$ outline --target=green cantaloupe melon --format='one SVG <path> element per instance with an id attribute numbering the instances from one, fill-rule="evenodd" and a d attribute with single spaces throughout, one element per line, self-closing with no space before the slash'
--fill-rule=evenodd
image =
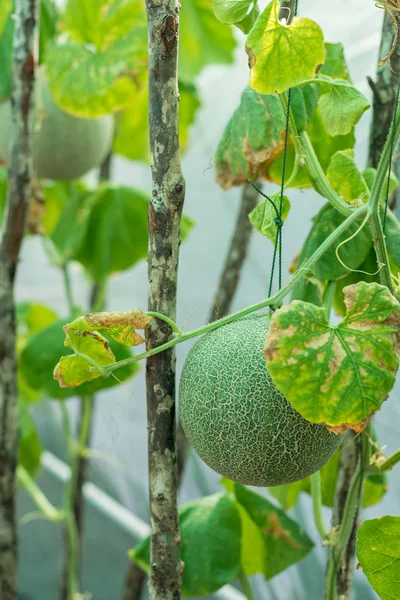
<path id="1" fill-rule="evenodd" d="M 37 177 L 58 180 L 67 180 L 79 178 L 93 168 L 99 165 L 109 152 L 113 141 L 114 121 L 111 115 L 91 119 L 72 116 L 61 109 L 53 102 L 44 74 L 41 69 L 38 73 L 36 109 L 36 118 L 33 151 L 34 167 Z M 0 162 L 8 163 L 9 155 L 9 146 L 11 127 L 11 104 L 9 100 L 0 103 Z"/>
<path id="2" fill-rule="evenodd" d="M 193 346 L 186 359 L 180 380 L 179 407 L 182 425 L 189 441 L 200 457 L 216 472 L 239 483 L 258 486 L 274 486 L 294 482 L 319 470 L 340 446 L 343 436 L 330 433 L 325 427 L 308 422 L 297 412 L 277 389 L 268 372 L 263 354 L 263 349 L 270 322 L 266 314 L 258 314 L 240 319 L 204 335 Z"/>

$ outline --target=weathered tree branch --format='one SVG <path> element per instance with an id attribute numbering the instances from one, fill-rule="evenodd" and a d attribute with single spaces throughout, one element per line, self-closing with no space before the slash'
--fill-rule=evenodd
<path id="1" fill-rule="evenodd" d="M 148 258 L 148 307 L 150 311 L 160 312 L 175 320 L 181 216 L 184 202 L 185 186 L 180 159 L 178 119 L 178 83 L 177 74 L 179 27 L 179 4 L 173 0 L 146 0 L 149 37 L 149 114 L 150 144 L 152 160 L 152 194 L 148 210 L 149 243 Z M 171 349 L 148 359 L 146 367 L 146 388 L 147 396 L 149 485 L 151 540 L 151 572 L 149 586 L 151 600 L 178 600 L 180 595 L 183 566 L 180 559 L 180 540 L 177 501 L 178 475 L 177 467 L 175 401 L 175 350 Z M 154 319 L 146 335 L 147 349 L 154 348 L 171 338 L 171 329 L 166 323 Z"/>
<path id="2" fill-rule="evenodd" d="M 34 100 L 34 87 L 37 50 L 38 0 L 16 0 L 13 51 L 12 123 L 11 148 L 8 177 L 7 214 L 0 249 L 0 596 L 2 600 L 16 600 L 17 550 L 15 510 L 16 480 L 16 469 L 18 458 L 18 396 L 16 376 L 17 367 L 15 350 L 16 336 L 14 293 L 14 283 L 20 250 L 25 230 L 31 194 L 32 170 L 32 143 Z"/>
<path id="3" fill-rule="evenodd" d="M 400 44 L 398 44 L 389 62 L 377 69 L 376 82 L 368 80 L 373 91 L 373 116 L 371 124 L 368 165 L 376 168 L 379 162 L 380 156 L 390 128 L 395 106 L 399 76 L 398 66 L 400 62 Z M 338 525 L 341 520 L 351 480 L 356 469 L 360 454 L 360 439 L 353 436 L 353 440 L 345 445 L 341 453 L 335 493 L 334 525 Z M 337 593 L 339 598 L 350 599 L 354 572 L 356 534 L 359 522 L 359 506 L 349 540 L 343 555 L 342 565 L 338 565 L 337 574 Z M 395 33 L 393 22 L 384 14 L 379 57 L 385 57 L 392 46 Z"/>

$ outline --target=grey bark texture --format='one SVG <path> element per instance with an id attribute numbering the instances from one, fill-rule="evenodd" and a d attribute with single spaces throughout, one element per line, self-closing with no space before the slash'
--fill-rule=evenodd
<path id="1" fill-rule="evenodd" d="M 149 244 L 148 251 L 148 310 L 163 313 L 175 321 L 181 218 L 185 192 L 185 183 L 181 169 L 178 121 L 178 78 L 177 73 L 180 5 L 174 0 L 146 0 L 149 40 L 149 120 L 152 178 L 152 193 L 148 211 Z M 176 363 L 175 350 L 171 349 L 149 358 L 146 365 L 146 386 L 147 400 L 149 489 L 151 537 L 151 571 L 149 583 L 150 600 L 178 600 L 180 596 L 183 567 L 180 557 L 180 539 L 177 500 L 178 478 L 176 440 L 175 389 L 175 377 Z M 153 348 L 169 340 L 172 334 L 171 328 L 163 321 L 153 319 L 146 336 L 147 349 Z"/>
<path id="2" fill-rule="evenodd" d="M 373 91 L 373 114 L 370 133 L 368 165 L 376 168 L 379 162 L 380 156 L 389 131 L 395 107 L 399 79 L 400 57 L 400 45 L 398 42 L 396 48 L 389 62 L 377 68 L 376 81 L 368 80 Z M 350 442 L 345 443 L 341 455 L 335 493 L 334 525 L 340 524 L 350 484 L 359 459 L 361 438 L 349 433 L 354 439 Z M 344 600 L 351 599 L 355 559 L 356 534 L 359 523 L 360 506 L 359 505 L 349 541 L 344 553 L 342 564 L 338 565 L 337 578 L 337 589 L 338 597 Z M 394 24 L 385 12 L 383 22 L 379 58 L 385 57 L 391 49 L 395 33 Z M 392 207 L 396 200 L 395 195 L 391 201 Z"/>
<path id="3" fill-rule="evenodd" d="M 15 351 L 16 335 L 14 292 L 14 284 L 20 249 L 26 226 L 31 194 L 32 170 L 31 145 L 33 126 L 34 92 L 35 70 L 37 49 L 38 0 L 16 0 L 12 66 L 13 80 L 11 103 L 12 107 L 12 122 L 11 151 L 8 176 L 7 211 L 0 247 L 0 599 L 5 600 L 14 600 L 17 596 L 17 549 L 15 507 L 16 481 L 15 475 L 18 458 L 18 395 L 16 375 L 17 364 Z"/>

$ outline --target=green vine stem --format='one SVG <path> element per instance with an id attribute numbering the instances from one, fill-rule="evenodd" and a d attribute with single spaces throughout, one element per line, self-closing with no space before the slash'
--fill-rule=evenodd
<path id="1" fill-rule="evenodd" d="M 247 600 L 254 600 L 254 599 L 251 587 L 248 579 L 242 567 L 239 573 L 239 580 L 244 594 Z"/>
<path id="2" fill-rule="evenodd" d="M 296 164 L 298 160 L 303 159 L 310 178 L 314 183 L 316 188 L 344 217 L 352 213 L 353 208 L 343 200 L 331 186 L 320 164 L 310 139 L 306 131 L 298 132 L 294 116 L 292 110 L 290 110 L 290 128 L 296 156 L 295 168 L 285 187 L 287 188 L 296 173 Z M 286 114 L 288 102 L 287 94 L 281 94 L 280 97 L 284 111 Z"/>
<path id="3" fill-rule="evenodd" d="M 70 264 L 66 263 L 62 265 L 62 270 L 64 286 L 67 302 L 68 309 L 71 316 L 75 316 L 76 309 L 73 297 L 72 286 L 70 277 L 69 272 L 69 265 Z"/>
<path id="4" fill-rule="evenodd" d="M 311 491 L 312 499 L 313 513 L 315 524 L 320 535 L 323 540 L 325 540 L 328 534 L 326 530 L 323 518 L 322 511 L 322 505 L 321 482 L 321 474 L 319 470 L 315 473 L 311 475 Z"/>
<path id="5" fill-rule="evenodd" d="M 279 305 L 284 298 L 289 294 L 298 281 L 305 277 L 306 273 L 311 270 L 315 263 L 326 251 L 348 228 L 353 222 L 363 218 L 368 213 L 368 207 L 365 205 L 354 210 L 340 226 L 328 236 L 315 252 L 281 289 L 281 290 L 269 298 L 231 314 L 218 320 L 183 334 L 181 336 L 173 338 L 167 342 L 148 351 L 128 359 L 122 360 L 107 366 L 93 365 L 106 377 L 113 371 L 128 364 L 142 360 L 172 347 L 179 343 L 183 342 L 218 328 L 254 312 L 270 306 L 274 306 Z M 91 358 L 88 362 L 94 362 Z"/>
<path id="6" fill-rule="evenodd" d="M 76 484 L 80 457 L 85 454 L 87 439 L 90 427 L 92 406 L 91 397 L 83 397 L 83 411 L 78 441 L 75 441 L 71 433 L 67 410 L 63 403 L 61 404 L 63 413 L 63 428 L 69 451 L 69 462 L 71 470 L 71 475 L 65 490 L 64 505 L 67 540 L 68 562 L 68 568 L 67 583 L 68 587 L 67 596 L 68 600 L 74 600 L 75 595 L 79 593 L 79 536 L 76 522 L 74 514 L 74 504 Z"/>
<path id="7" fill-rule="evenodd" d="M 174 321 L 165 315 L 162 314 L 158 312 L 150 311 L 146 313 L 148 316 L 157 318 L 165 322 L 170 326 L 173 331 L 179 335 L 183 335 L 181 330 Z"/>
<path id="8" fill-rule="evenodd" d="M 337 530 L 333 532 L 331 539 L 331 550 L 329 555 L 326 579 L 325 596 L 325 600 L 337 600 L 338 596 L 337 589 L 337 576 L 338 572 L 341 568 L 343 557 L 351 535 L 358 510 L 361 504 L 362 498 L 364 481 L 369 471 L 370 451 L 371 425 L 370 423 L 361 435 L 361 451 L 357 466 L 352 477 L 344 508 L 342 519 L 340 524 Z"/>
<path id="9" fill-rule="evenodd" d="M 19 484 L 23 486 L 34 502 L 47 519 L 56 522 L 63 521 L 65 517 L 64 513 L 51 504 L 43 492 L 26 470 L 21 464 L 17 468 L 17 479 Z"/>
<path id="10" fill-rule="evenodd" d="M 299 139 L 300 139 L 306 166 L 310 177 L 319 193 L 325 197 L 338 212 L 345 216 L 349 215 L 353 208 L 343 200 L 331 186 L 320 164 L 310 139 L 306 131 L 304 130 L 298 133 Z"/>

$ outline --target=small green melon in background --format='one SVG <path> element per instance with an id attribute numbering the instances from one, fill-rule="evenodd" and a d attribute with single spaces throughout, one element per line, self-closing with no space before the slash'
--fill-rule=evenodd
<path id="1" fill-rule="evenodd" d="M 275 486 L 293 482 L 308 476 L 321 468 L 340 446 L 343 436 L 330 433 L 325 427 L 308 422 L 297 412 L 277 389 L 267 370 L 263 354 L 263 349 L 270 322 L 266 314 L 258 314 L 240 319 L 204 335 L 194 344 L 186 359 L 180 380 L 179 407 L 182 425 L 190 443 L 202 459 L 218 473 L 238 483 L 259 486 Z"/>
<path id="2" fill-rule="evenodd" d="M 91 169 L 99 165 L 109 152 L 113 141 L 114 121 L 111 115 L 91 119 L 72 116 L 61 109 L 53 102 L 44 73 L 41 69 L 38 74 L 37 90 L 35 134 L 33 151 L 35 172 L 37 177 L 55 180 L 68 180 L 81 177 Z M 0 162 L 8 163 L 11 125 L 11 104 L 8 99 L 0 104 Z"/>

